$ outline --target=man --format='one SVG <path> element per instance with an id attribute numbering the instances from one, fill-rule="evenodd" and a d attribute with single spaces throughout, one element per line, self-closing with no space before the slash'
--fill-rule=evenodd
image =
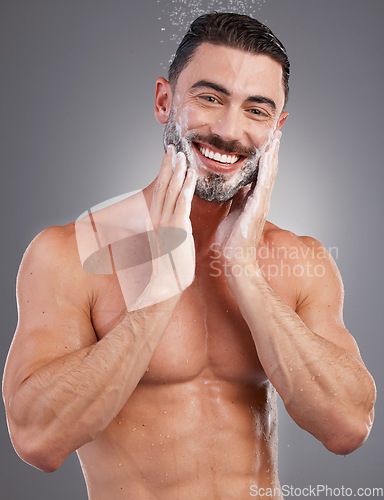
<path id="1" fill-rule="evenodd" d="M 248 498 L 251 492 L 269 490 L 278 499 L 276 391 L 297 424 L 320 440 L 331 451 L 342 454 L 351 452 L 365 441 L 372 425 L 375 385 L 362 361 L 355 342 L 342 321 L 343 290 L 336 264 L 317 241 L 281 230 L 266 220 L 275 175 L 281 129 L 288 116 L 285 107 L 288 94 L 289 63 L 282 45 L 267 27 L 247 17 L 231 14 L 209 14 L 196 19 L 179 47 L 169 73 L 169 81 L 159 77 L 156 88 L 155 115 L 166 126 L 164 137 L 166 149 L 158 177 L 144 190 L 106 208 L 87 215 L 74 224 L 46 229 L 32 242 L 22 261 L 18 281 L 19 322 L 5 371 L 4 392 L 11 437 L 17 453 L 27 462 L 45 471 L 56 470 L 69 454 L 77 449 L 91 500 L 111 498 Z"/>

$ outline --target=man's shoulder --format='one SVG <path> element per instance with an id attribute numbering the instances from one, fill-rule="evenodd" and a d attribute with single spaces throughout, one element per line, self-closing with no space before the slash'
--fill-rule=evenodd
<path id="1" fill-rule="evenodd" d="M 77 249 L 75 229 L 75 223 L 73 222 L 66 225 L 60 226 L 54 226 L 48 227 L 41 231 L 31 242 L 28 246 L 23 256 L 20 268 L 20 272 L 25 269 L 38 271 L 44 269 L 56 270 L 65 263 L 65 268 L 77 268 L 81 265 Z"/>
<path id="2" fill-rule="evenodd" d="M 275 276 L 283 278 L 283 282 L 295 287 L 299 303 L 308 298 L 317 296 L 320 289 L 328 289 L 327 295 L 334 294 L 335 301 L 340 299 L 343 295 L 343 286 L 340 274 L 334 258 L 338 257 L 331 249 L 327 249 L 315 238 L 308 236 L 299 236 L 292 231 L 286 230 L 268 222 L 265 227 L 264 234 L 264 255 L 267 259 L 264 268 L 266 274 L 273 272 Z"/>
<path id="3" fill-rule="evenodd" d="M 80 262 L 77 250 L 75 227 L 75 223 L 73 222 L 66 225 L 60 226 L 50 226 L 41 231 L 31 242 L 24 253 L 20 268 L 20 272 L 27 271 L 31 273 L 40 271 L 44 268 L 52 271 L 63 265 L 64 260 L 66 269 L 78 267 Z"/>
<path id="4" fill-rule="evenodd" d="M 27 252 L 34 251 L 42 252 L 48 254 L 65 250 L 67 250 L 76 243 L 75 232 L 75 222 L 68 223 L 70 224 L 59 226 L 59 225 L 47 227 L 35 236 L 27 248 Z"/>
<path id="5" fill-rule="evenodd" d="M 292 231 L 281 228 L 267 220 L 264 231 L 263 236 L 264 245 L 271 251 L 274 250 L 280 257 L 288 260 L 301 261 L 323 261 L 331 258 L 329 251 L 322 243 L 312 236 L 303 235 L 298 235 Z"/>

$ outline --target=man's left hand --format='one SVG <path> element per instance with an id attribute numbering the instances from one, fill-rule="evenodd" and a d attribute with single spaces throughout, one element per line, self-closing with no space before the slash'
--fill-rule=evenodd
<path id="1" fill-rule="evenodd" d="M 250 254 L 254 256 L 261 239 L 266 219 L 269 211 L 271 194 L 277 172 L 278 154 L 281 132 L 277 129 L 271 137 L 270 142 L 260 159 L 258 177 L 255 185 L 245 187 L 240 190 L 234 198 L 228 215 L 221 223 L 216 233 L 215 242 L 220 245 L 222 258 L 229 264 L 248 261 Z M 257 269 L 257 260 L 253 258 L 254 263 Z"/>

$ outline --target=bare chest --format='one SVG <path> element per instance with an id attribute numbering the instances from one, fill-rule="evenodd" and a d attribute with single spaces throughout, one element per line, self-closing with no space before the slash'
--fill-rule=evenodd
<path id="1" fill-rule="evenodd" d="M 208 266 L 203 263 L 197 266 L 195 281 L 183 294 L 174 312 L 171 320 L 149 363 L 148 368 L 140 383 L 167 384 L 183 382 L 193 379 L 200 375 L 210 378 L 245 384 L 260 384 L 265 381 L 266 376 L 258 358 L 256 348 L 250 331 L 229 288 L 224 274 L 219 275 Z M 125 307 L 117 278 L 109 277 L 107 282 L 100 281 L 96 302 L 92 310 L 92 321 L 99 340 L 106 334 L 124 311 Z M 274 289 L 293 307 L 293 299 L 278 282 L 274 282 Z"/>

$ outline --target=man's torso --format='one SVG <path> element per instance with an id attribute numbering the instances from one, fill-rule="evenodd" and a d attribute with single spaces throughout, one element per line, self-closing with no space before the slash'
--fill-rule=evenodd
<path id="1" fill-rule="evenodd" d="M 173 314 L 170 324 L 153 354 L 147 370 L 130 398 L 110 425 L 93 441 L 83 446 L 78 452 L 92 500 L 108 498 L 248 498 L 252 483 L 260 487 L 278 487 L 277 468 L 277 421 L 275 392 L 268 380 L 260 363 L 252 336 L 236 304 L 225 279 L 225 271 L 215 259 L 215 252 L 207 251 L 196 255 L 196 273 L 194 282 L 183 294 Z M 87 278 L 92 299 L 89 304 L 91 318 L 98 340 L 105 336 L 126 308 L 117 275 L 96 275 L 88 274 Z M 274 290 L 295 310 L 297 294 L 291 279 L 277 274 L 268 279 Z M 260 252 L 259 263 L 267 270 L 275 263 L 277 253 L 271 254 L 268 236 L 263 243 L 265 252 Z M 272 235 L 284 233 L 268 223 Z"/>

